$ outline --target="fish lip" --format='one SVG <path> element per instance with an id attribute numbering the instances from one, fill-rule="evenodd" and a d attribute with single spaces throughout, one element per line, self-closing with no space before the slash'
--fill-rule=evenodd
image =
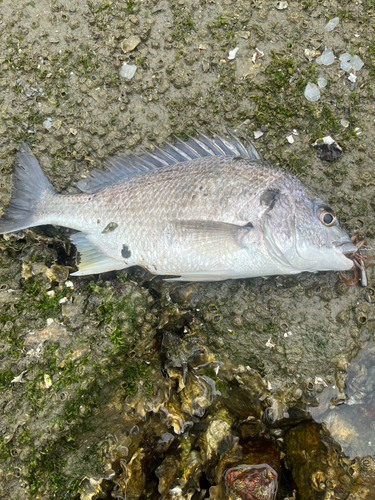
<path id="1" fill-rule="evenodd" d="M 353 244 L 352 240 L 345 240 L 340 242 L 338 241 L 333 242 L 333 247 L 342 260 L 346 264 L 346 268 L 341 270 L 348 270 L 352 268 L 354 264 L 351 258 L 352 254 L 358 252 L 357 246 Z"/>
<path id="2" fill-rule="evenodd" d="M 334 242 L 335 249 L 338 247 L 342 256 L 347 260 L 354 265 L 354 261 L 350 258 L 353 257 L 353 254 L 356 254 L 356 259 L 362 266 L 360 269 L 359 280 L 362 287 L 366 287 L 368 284 L 368 279 L 366 270 L 365 265 L 360 255 L 358 247 L 354 245 L 351 241 L 346 241 L 338 245 L 338 242 Z"/>
<path id="3" fill-rule="evenodd" d="M 349 254 L 357 252 L 358 250 L 357 246 L 353 244 L 350 240 L 346 240 L 348 241 L 340 242 L 333 242 L 333 244 L 334 248 L 340 251 L 340 253 L 345 254 L 349 253 Z"/>

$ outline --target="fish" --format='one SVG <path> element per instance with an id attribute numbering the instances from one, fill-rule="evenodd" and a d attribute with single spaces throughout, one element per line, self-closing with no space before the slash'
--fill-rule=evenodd
<path id="1" fill-rule="evenodd" d="M 78 231 L 70 237 L 78 252 L 78 269 L 72 276 L 93 275 L 137 265 L 166 279 L 178 281 L 208 281 L 325 271 L 344 271 L 352 268 L 354 262 L 346 255 L 359 250 L 340 226 L 335 212 L 298 178 L 283 168 L 270 165 L 248 139 L 241 141 L 229 130 L 228 137 L 198 133 L 196 138 L 189 136 L 187 142 L 176 137 L 174 142 L 137 156 L 133 154 L 110 157 L 103 163 L 104 169 L 94 169 L 76 184 L 81 194 L 59 194 L 48 180 L 27 144 L 21 141 L 14 170 L 14 186 L 9 205 L 0 219 L 0 234 L 15 232 L 27 228 L 49 224 L 66 227 Z"/>

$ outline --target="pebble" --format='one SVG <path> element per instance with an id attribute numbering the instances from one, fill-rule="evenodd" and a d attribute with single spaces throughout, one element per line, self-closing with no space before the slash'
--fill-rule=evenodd
<path id="1" fill-rule="evenodd" d="M 320 98 L 320 91 L 317 85 L 313 83 L 308 83 L 305 89 L 304 94 L 305 98 L 309 101 L 311 102 L 315 102 L 319 100 Z"/>

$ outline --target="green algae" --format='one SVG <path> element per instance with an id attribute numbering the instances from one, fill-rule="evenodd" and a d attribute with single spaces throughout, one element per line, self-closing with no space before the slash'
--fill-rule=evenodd
<path id="1" fill-rule="evenodd" d="M 107 397 L 122 384 L 124 397 L 138 393 L 136 383 L 141 379 L 145 380 L 145 385 L 150 397 L 152 393 L 152 384 L 148 379 L 149 368 L 144 362 L 131 361 L 127 358 L 123 344 L 130 345 L 129 337 L 134 341 L 136 337 L 133 327 L 130 327 L 127 337 L 121 329 L 122 340 L 120 346 L 109 334 L 106 361 L 96 358 L 93 347 L 88 350 L 82 345 L 81 352 L 73 351 L 68 345 L 63 349 L 60 344 L 60 339 L 46 345 L 36 363 L 30 365 L 22 387 L 23 402 L 19 409 L 31 415 L 30 428 L 26 427 L 6 444 L 2 442 L 2 454 L 6 463 L 12 458 L 11 453 L 16 441 L 21 449 L 29 449 L 23 461 L 26 468 L 24 478 L 27 482 L 31 496 L 36 495 L 44 485 L 47 477 L 51 493 L 59 496 L 64 494 L 72 481 L 83 476 L 85 471 L 92 470 L 92 460 L 100 465 L 100 455 L 91 457 L 88 463 L 82 464 L 83 457 L 79 459 L 80 466 L 74 472 L 66 473 L 66 460 L 62 458 L 61 451 L 74 455 L 77 451 L 75 443 L 78 437 L 93 430 L 92 415 Z M 92 292 L 92 283 L 88 288 L 93 295 L 99 295 L 101 303 L 98 314 L 93 314 L 93 321 L 101 330 L 101 325 L 111 324 L 114 309 L 106 307 L 109 291 L 97 285 Z M 34 307 L 43 314 L 57 313 L 54 307 L 44 308 L 45 297 L 39 286 L 32 284 L 27 285 L 27 294 L 22 307 L 27 308 L 35 299 Z M 131 316 L 142 298 L 138 292 L 136 299 L 130 303 L 132 294 L 128 293 L 115 307 Z M 44 415 L 50 412 L 50 423 L 47 430 L 38 429 L 33 420 L 38 415 Z M 15 372 L 2 372 L 2 380 L 5 386 L 10 383 L 9 377 L 14 378 Z M 46 444 L 42 447 L 30 447 L 36 438 Z M 45 385 L 46 372 L 52 381 L 52 385 L 49 389 Z M 53 428 L 58 431 L 59 438 L 55 440 Z M 5 467 L 4 474 L 11 470 Z M 13 353 L 8 352 L 9 360 Z M 122 304 L 128 304 L 123 309 Z M 86 372 L 86 378 L 81 376 Z M 88 375 L 95 373 L 95 377 Z"/>

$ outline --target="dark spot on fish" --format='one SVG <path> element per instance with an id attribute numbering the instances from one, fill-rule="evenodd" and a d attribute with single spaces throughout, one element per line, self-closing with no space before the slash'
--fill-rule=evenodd
<path id="1" fill-rule="evenodd" d="M 236 156 L 232 159 L 237 161 L 239 160 L 242 160 L 244 158 L 241 156 Z"/>
<path id="2" fill-rule="evenodd" d="M 130 258 L 131 256 L 131 252 L 128 247 L 127 245 L 123 245 L 123 247 L 121 253 L 122 257 L 126 259 L 126 258 Z"/>
<path id="3" fill-rule="evenodd" d="M 248 222 L 248 223 L 241 227 L 245 228 L 249 228 L 250 229 L 254 227 L 252 223 L 250 222 Z"/>
<path id="4" fill-rule="evenodd" d="M 118 227 L 118 224 L 114 222 L 111 222 L 103 229 L 102 234 L 105 234 L 114 230 Z"/>
<path id="5" fill-rule="evenodd" d="M 97 223 L 98 224 L 100 224 L 100 220 L 98 218 Z"/>
<path id="6" fill-rule="evenodd" d="M 276 202 L 279 199 L 280 195 L 280 191 L 277 189 L 273 189 L 271 188 L 264 191 L 260 198 L 260 203 L 269 207 L 268 211 L 272 210 Z"/>

